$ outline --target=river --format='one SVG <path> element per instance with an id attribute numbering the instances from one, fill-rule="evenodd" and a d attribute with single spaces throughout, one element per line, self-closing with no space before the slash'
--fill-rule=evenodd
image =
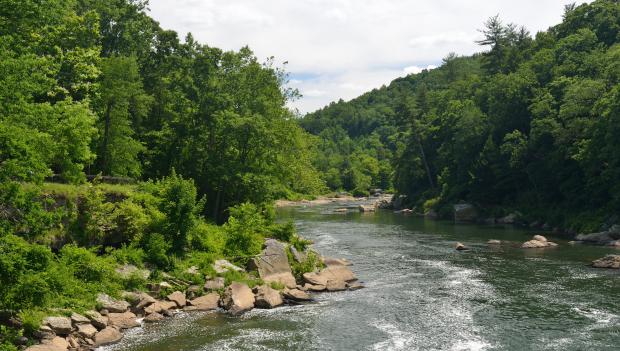
<path id="1" fill-rule="evenodd" d="M 334 213 L 334 205 L 279 209 L 279 219 L 294 221 L 301 235 L 313 240 L 315 249 L 326 256 L 346 258 L 355 264 L 351 267 L 367 288 L 358 291 L 320 294 L 314 304 L 266 310 L 254 310 L 237 319 L 220 313 L 184 314 L 159 324 L 129 331 L 122 342 L 105 350 L 156 351 L 231 350 L 571 350 L 620 350 L 620 271 L 591 269 L 587 263 L 615 250 L 603 247 L 571 246 L 561 239 L 559 248 L 526 250 L 518 248 L 516 244 L 528 240 L 532 232 L 506 227 L 460 225 L 385 212 L 366 214 L 351 212 L 346 214 Z M 486 245 L 488 239 L 508 240 L 515 244 L 494 248 Z M 471 247 L 469 252 L 457 252 L 452 248 L 457 240 Z"/>

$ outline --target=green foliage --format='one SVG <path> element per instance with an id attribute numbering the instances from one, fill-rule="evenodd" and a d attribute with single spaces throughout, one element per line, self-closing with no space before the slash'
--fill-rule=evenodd
<path id="1" fill-rule="evenodd" d="M 168 269 L 173 266 L 173 262 L 169 257 L 168 253 L 172 246 L 165 238 L 162 234 L 155 233 L 144 236 L 142 244 L 145 255 L 146 255 L 145 260 L 150 263 L 162 269 Z"/>
<path id="2" fill-rule="evenodd" d="M 230 208 L 230 216 L 227 223 L 222 227 L 226 234 L 226 240 L 224 248 L 224 252 L 227 257 L 233 258 L 237 261 L 247 263 L 250 257 L 257 255 L 262 249 L 263 238 L 266 231 L 267 222 L 256 205 L 249 203 L 245 203 L 238 206 Z"/>
<path id="3" fill-rule="evenodd" d="M 287 252 L 288 260 L 292 270 L 293 275 L 298 283 L 304 283 L 303 274 L 315 271 L 318 268 L 322 268 L 322 264 L 320 258 L 316 253 L 311 250 L 308 250 L 306 260 L 302 262 L 297 262 L 294 258 L 290 248 L 287 248 Z"/>

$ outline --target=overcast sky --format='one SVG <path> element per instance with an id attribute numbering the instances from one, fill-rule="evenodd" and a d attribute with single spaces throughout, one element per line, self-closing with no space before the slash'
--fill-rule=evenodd
<path id="1" fill-rule="evenodd" d="M 340 98 L 348 100 L 399 77 L 438 65 L 450 51 L 465 56 L 481 50 L 474 42 L 482 36 L 478 31 L 487 18 L 498 13 L 504 21 L 526 26 L 533 34 L 561 21 L 564 6 L 574 0 L 371 0 L 150 0 L 151 15 L 165 28 L 176 30 L 183 38 L 188 31 L 200 42 L 227 50 L 236 50 L 248 44 L 260 60 L 274 55 L 277 63 L 288 61 L 287 69 L 290 73 L 290 85 L 299 89 L 304 97 L 290 104 L 302 112 L 310 112 Z"/>

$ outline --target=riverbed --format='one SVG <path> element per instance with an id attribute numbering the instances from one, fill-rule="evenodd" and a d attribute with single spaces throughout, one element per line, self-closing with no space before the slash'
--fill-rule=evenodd
<path id="1" fill-rule="evenodd" d="M 344 204 L 324 204 L 319 206 L 286 207 L 278 210 L 279 220 L 293 220 L 301 235 L 314 241 L 314 248 L 326 256 L 346 258 L 355 264 L 351 267 L 367 288 L 356 291 L 318 294 L 316 303 L 265 310 L 254 310 L 240 317 L 230 317 L 220 313 L 184 313 L 160 323 L 129 331 L 122 342 L 104 350 L 157 351 L 232 350 L 527 350 L 620 350 L 620 271 L 589 268 L 590 261 L 610 253 L 620 253 L 617 249 L 569 244 L 552 236 L 546 235 L 561 245 L 557 248 L 522 250 L 517 245 L 538 233 L 509 227 L 456 224 L 381 211 L 376 213 L 334 212 Z M 471 247 L 470 251 L 458 252 L 452 248 L 457 240 Z M 490 238 L 510 242 L 497 248 L 485 245 Z"/>

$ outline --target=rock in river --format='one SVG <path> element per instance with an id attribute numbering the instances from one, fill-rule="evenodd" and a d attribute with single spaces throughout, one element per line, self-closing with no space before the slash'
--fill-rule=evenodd
<path id="1" fill-rule="evenodd" d="M 121 340 L 123 336 L 121 332 L 117 329 L 113 327 L 107 327 L 96 334 L 94 339 L 96 347 L 103 346 L 115 343 Z"/>
<path id="2" fill-rule="evenodd" d="M 592 262 L 592 266 L 596 268 L 607 268 L 620 269 L 620 255 L 608 255 L 600 259 L 598 259 Z"/>
<path id="3" fill-rule="evenodd" d="M 236 315 L 242 314 L 244 312 L 250 310 L 254 307 L 255 297 L 251 290 L 246 284 L 237 282 L 233 282 L 225 291 L 223 301 L 222 299 L 224 308 L 228 310 L 231 314 Z"/>
<path id="4" fill-rule="evenodd" d="M 262 285 L 264 286 L 259 286 L 256 290 L 256 299 L 255 303 L 256 307 L 261 308 L 265 308 L 269 309 L 274 308 L 283 304 L 283 300 L 280 292 L 266 285 Z"/>
<path id="5" fill-rule="evenodd" d="M 219 294 L 215 293 L 209 293 L 209 294 L 199 297 L 189 301 L 191 308 L 187 308 L 188 310 L 203 311 L 213 310 L 218 308 L 218 303 L 220 298 Z"/>
<path id="6" fill-rule="evenodd" d="M 543 236 L 539 235 L 535 235 L 532 239 L 526 242 L 521 245 L 521 248 L 527 249 L 534 248 L 541 248 L 554 247 L 558 245 L 558 244 L 549 241 Z"/>

